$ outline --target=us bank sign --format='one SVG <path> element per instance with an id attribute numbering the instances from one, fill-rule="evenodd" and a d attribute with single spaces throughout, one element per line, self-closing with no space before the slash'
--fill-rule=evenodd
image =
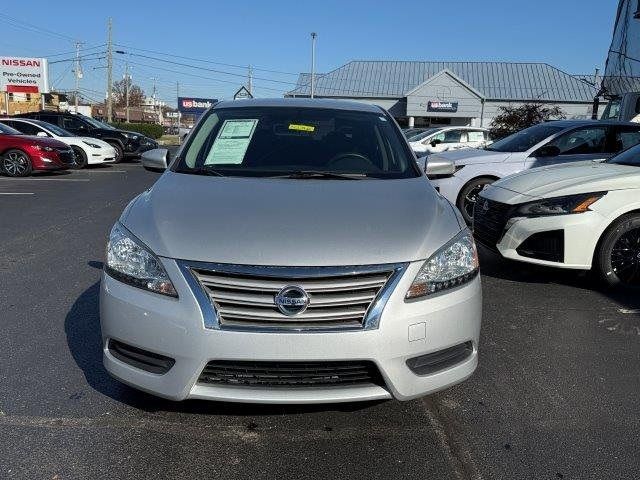
<path id="1" fill-rule="evenodd" d="M 49 93 L 48 65 L 47 60 L 42 58 L 6 57 L 0 56 L 0 92 L 17 93 Z"/>

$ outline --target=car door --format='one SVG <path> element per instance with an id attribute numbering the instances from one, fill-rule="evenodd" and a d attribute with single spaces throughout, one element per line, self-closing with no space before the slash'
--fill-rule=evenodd
<path id="1" fill-rule="evenodd" d="M 22 121 L 17 121 L 8 120 L 2 122 L 17 130 L 25 135 L 30 135 L 34 136 L 38 134 L 39 128 L 34 125 L 30 123 Z"/>
<path id="2" fill-rule="evenodd" d="M 460 148 L 463 142 L 466 143 L 467 139 L 467 132 L 460 129 L 452 129 L 450 130 L 446 130 L 424 140 L 427 152 L 432 153 L 437 153 L 449 150 Z"/>
<path id="3" fill-rule="evenodd" d="M 560 135 L 533 152 L 527 162 L 529 168 L 541 167 L 555 164 L 594 160 L 604 160 L 613 154 L 615 149 L 610 137 L 611 127 L 606 125 L 591 125 L 574 129 Z"/>
<path id="4" fill-rule="evenodd" d="M 616 154 L 634 146 L 640 144 L 640 125 L 636 126 L 624 125 L 617 125 L 613 127 L 614 135 L 614 148 Z"/>
<path id="5" fill-rule="evenodd" d="M 467 130 L 467 142 L 464 146 L 468 148 L 476 148 L 481 146 L 485 144 L 486 139 L 485 138 L 485 131 L 481 130 Z"/>
<path id="6" fill-rule="evenodd" d="M 84 136 L 89 134 L 89 129 L 88 125 L 84 121 L 79 118 L 72 116 L 62 116 L 62 123 L 61 127 L 66 130 L 71 132 L 79 136 Z"/>

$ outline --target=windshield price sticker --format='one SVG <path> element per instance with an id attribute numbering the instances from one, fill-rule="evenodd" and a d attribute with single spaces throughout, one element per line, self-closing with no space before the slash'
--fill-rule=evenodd
<path id="1" fill-rule="evenodd" d="M 309 132 L 314 132 L 315 130 L 315 126 L 310 125 L 296 124 L 290 124 L 288 128 L 290 130 L 300 131 Z"/>
<path id="2" fill-rule="evenodd" d="M 256 119 L 244 119 L 240 120 L 225 120 L 205 161 L 205 165 L 220 164 L 241 164 L 243 160 L 255 130 L 258 120 Z"/>

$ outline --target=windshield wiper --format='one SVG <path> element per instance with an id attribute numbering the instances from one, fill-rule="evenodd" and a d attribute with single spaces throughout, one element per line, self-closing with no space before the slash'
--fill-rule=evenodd
<path id="1" fill-rule="evenodd" d="M 201 167 L 194 172 L 196 174 L 203 175 L 218 176 L 222 177 L 226 176 L 210 166 L 205 166 Z"/>
<path id="2" fill-rule="evenodd" d="M 352 180 L 359 180 L 367 176 L 363 174 L 345 174 L 329 172 L 319 171 L 306 171 L 299 171 L 293 172 L 283 175 L 279 175 L 272 177 L 275 178 L 306 179 L 323 178 L 331 179 Z"/>

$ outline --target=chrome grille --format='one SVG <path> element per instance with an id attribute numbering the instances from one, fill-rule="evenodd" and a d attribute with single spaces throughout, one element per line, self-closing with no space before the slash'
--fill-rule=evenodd
<path id="1" fill-rule="evenodd" d="M 212 268 L 190 265 L 188 269 L 207 295 L 215 310 L 218 325 L 222 328 L 273 328 L 290 329 L 363 328 L 374 314 L 379 316 L 382 307 L 380 299 L 399 275 L 404 265 L 386 265 L 361 267 L 311 268 L 255 267 L 220 265 Z M 309 297 L 308 308 L 302 313 L 291 316 L 281 313 L 275 302 L 276 295 L 284 288 L 290 286 L 301 287 Z"/>

